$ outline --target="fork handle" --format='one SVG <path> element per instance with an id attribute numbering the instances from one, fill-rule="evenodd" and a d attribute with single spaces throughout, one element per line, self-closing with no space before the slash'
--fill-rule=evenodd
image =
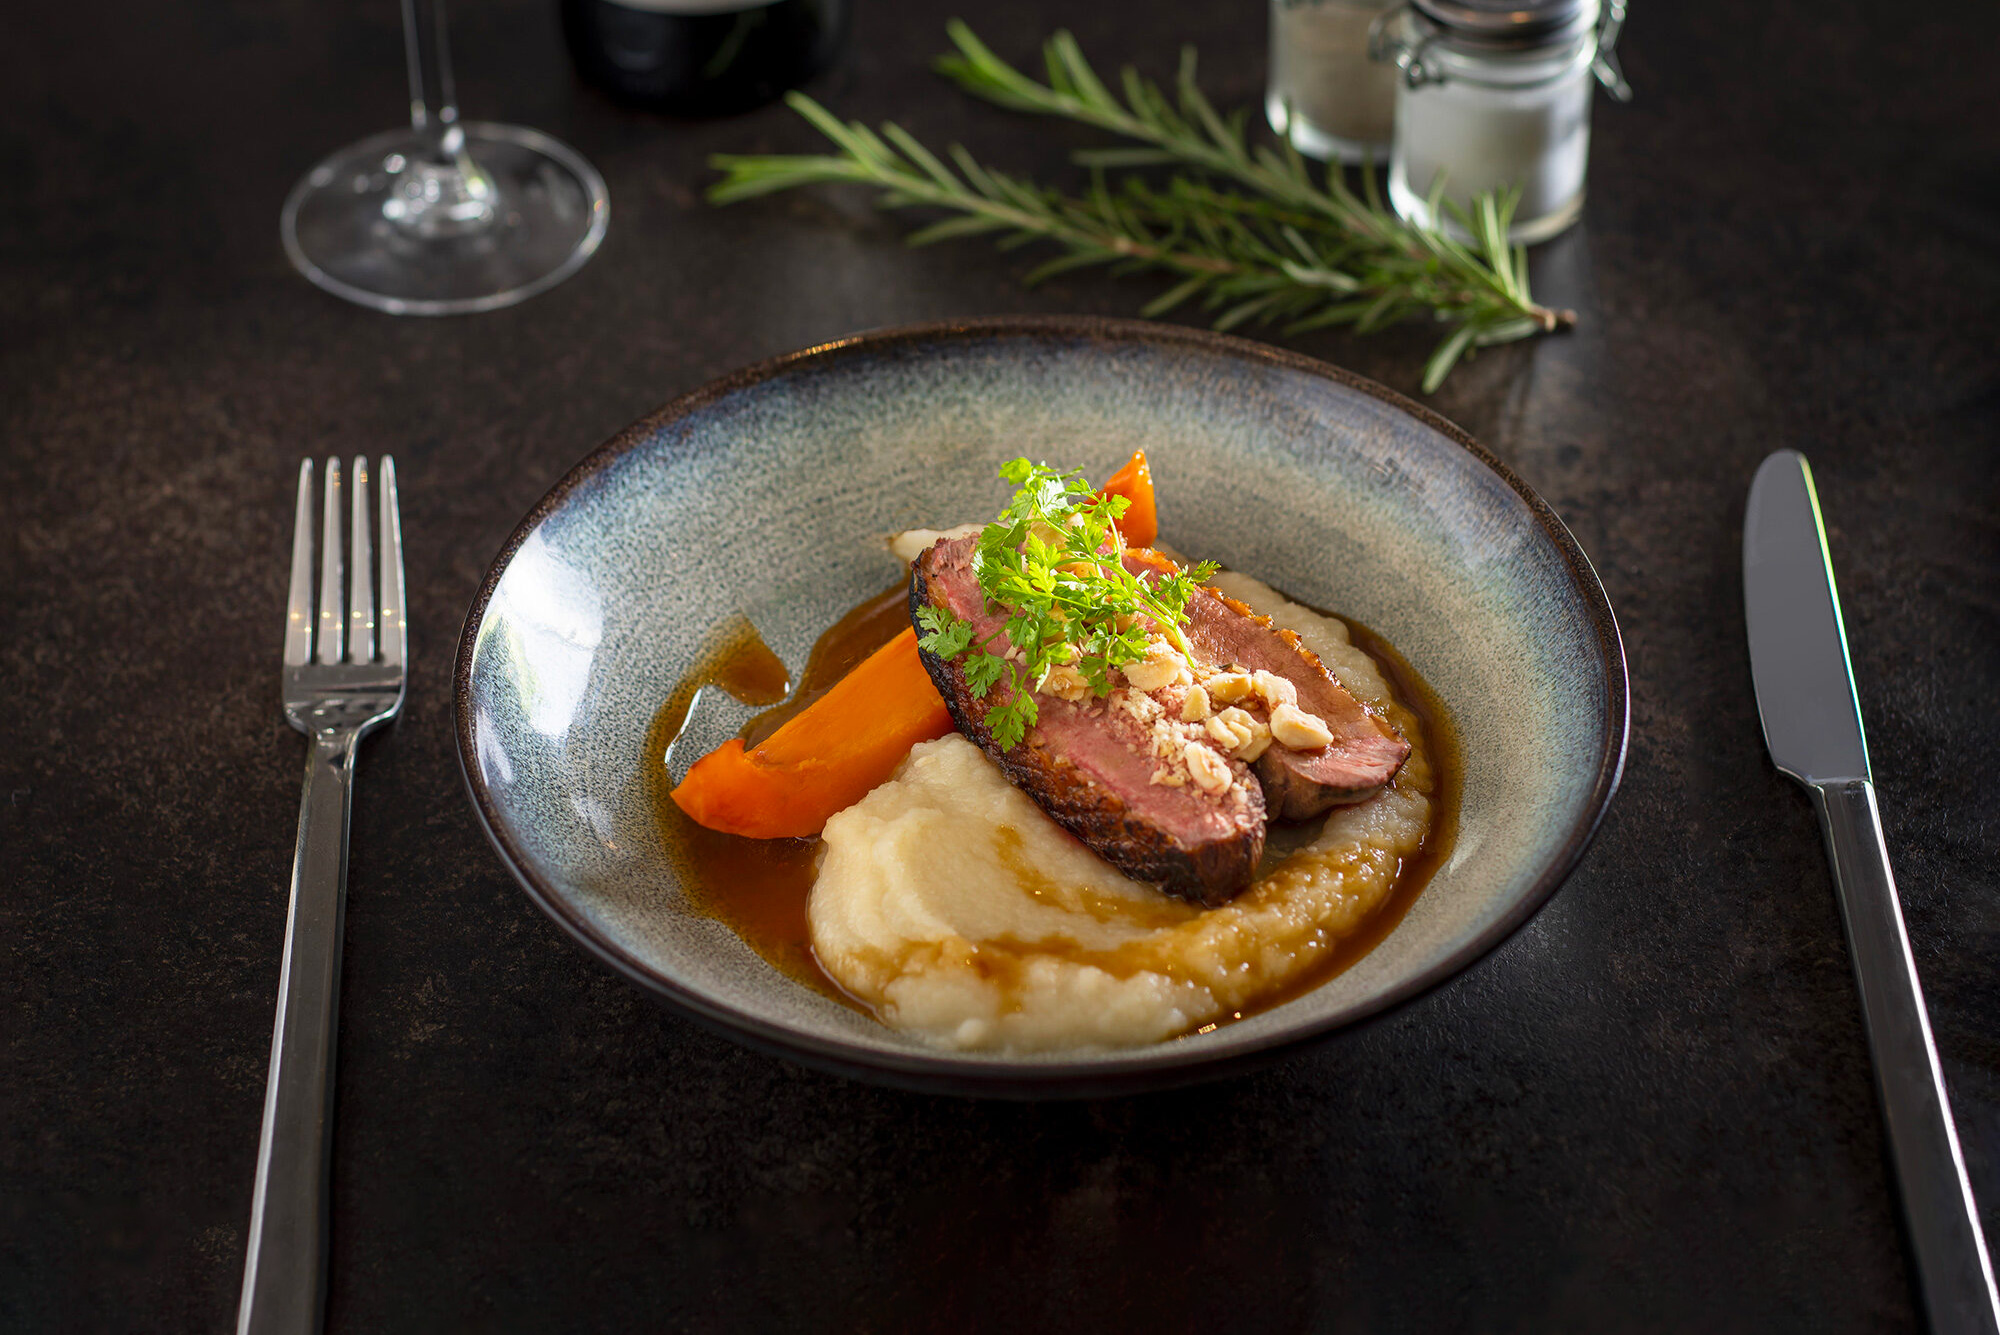
<path id="1" fill-rule="evenodd" d="M 1934 1335 L 1995 1335 L 2000 1329 L 1993 1274 L 1956 1133 L 1895 889 L 1872 783 L 1859 778 L 1812 785 L 1847 933 L 1920 1288 Z"/>
<path id="2" fill-rule="evenodd" d="M 358 733 L 325 728 L 314 735 L 306 766 L 238 1324 L 238 1335 L 312 1335 L 320 1329 L 327 1244 L 327 1199 L 336 1027 L 354 761 Z"/>

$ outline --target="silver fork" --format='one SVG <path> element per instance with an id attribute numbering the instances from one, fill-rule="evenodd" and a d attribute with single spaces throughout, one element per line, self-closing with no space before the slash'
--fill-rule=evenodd
<path id="1" fill-rule="evenodd" d="M 313 463 L 308 458 L 300 468 L 282 677 L 283 706 L 289 723 L 312 739 L 306 766 L 238 1325 L 239 1335 L 312 1335 L 319 1327 L 323 1299 L 335 1036 L 354 764 L 360 738 L 395 717 L 403 703 L 407 655 L 403 562 L 393 460 L 381 457 L 378 484 L 380 533 L 379 612 L 372 570 L 366 459 L 352 459 L 351 552 L 344 595 L 340 537 L 342 480 L 338 458 L 326 461 L 317 618 L 313 594 Z"/>

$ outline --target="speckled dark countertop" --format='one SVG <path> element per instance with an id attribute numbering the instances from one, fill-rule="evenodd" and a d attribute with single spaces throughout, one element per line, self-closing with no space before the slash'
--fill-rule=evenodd
<path id="1" fill-rule="evenodd" d="M 577 279 L 513 311 L 446 321 L 395 321 L 324 297 L 289 270 L 276 241 L 280 201 L 319 154 L 395 122 L 405 100 L 394 4 L 28 6 L 0 45 L 0 589 L 0 1265 L 0 1330 L 221 1331 L 239 1287 L 302 753 L 274 698 L 287 505 L 301 453 L 394 451 L 402 465 L 417 663 L 406 717 L 361 758 L 341 1018 L 329 1330 L 1902 1331 L 1917 1324 L 1855 994 L 1813 816 L 1762 753 L 1744 653 L 1737 557 L 1744 488 L 1768 448 L 1805 449 L 1824 493 L 1891 846 L 1974 1181 L 2000 1224 L 2000 451 L 2000 185 L 1999 10 L 1827 3 L 1638 5 L 1623 50 L 1638 102 L 1600 106 L 1586 222 L 1537 256 L 1541 295 L 1581 314 L 1575 334 L 1484 355 L 1433 399 L 1551 499 L 1598 565 L 1627 637 L 1635 724 L 1624 786 L 1583 868 L 1526 929 L 1454 983 L 1264 1073 L 1179 1093 L 1077 1104 L 972 1103 L 855 1085 L 736 1047 L 658 1008 L 573 948 L 508 879 L 474 824 L 450 747 L 447 655 L 479 573 L 515 520 L 587 448 L 670 396 L 736 365 L 867 326 L 1007 311 L 1129 312 L 1147 289 L 1076 276 L 1024 294 L 1021 259 L 969 247 L 903 251 L 899 226 L 849 197 L 813 193 L 715 212 L 699 199 L 709 152 L 814 144 L 785 110 L 692 124 L 618 111 L 570 78 L 548 0 L 463 4 L 453 33 L 466 113 L 538 126 L 574 143 L 606 174 L 615 206 L 608 243 Z M 841 110 L 1048 172 L 1075 139 L 963 101 L 927 72 L 945 11 L 863 0 L 847 61 L 814 89 Z M 1257 5 L 1036 3 L 981 20 L 1006 54 L 1067 22 L 1098 58 L 1163 71 L 1191 39 L 1218 101 L 1249 101 L 1262 85 L 1264 22 Z M 1416 331 L 1296 345 L 1411 392 L 1427 340 Z"/>

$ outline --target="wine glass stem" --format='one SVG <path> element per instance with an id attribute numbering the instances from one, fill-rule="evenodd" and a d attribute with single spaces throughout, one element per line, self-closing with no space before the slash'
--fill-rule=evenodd
<path id="1" fill-rule="evenodd" d="M 403 0 L 403 8 L 413 128 L 431 147 L 441 162 L 456 159 L 462 147 L 463 133 L 458 124 L 458 113 L 447 39 L 443 0 Z"/>
<path id="2" fill-rule="evenodd" d="M 393 185 L 383 207 L 383 217 L 406 235 L 433 239 L 465 235 L 490 228 L 498 214 L 494 183 L 465 150 L 465 130 L 460 126 L 447 42 L 443 0 L 403 0 L 413 131 L 423 150 L 407 159 L 399 157 L 390 167 Z"/>

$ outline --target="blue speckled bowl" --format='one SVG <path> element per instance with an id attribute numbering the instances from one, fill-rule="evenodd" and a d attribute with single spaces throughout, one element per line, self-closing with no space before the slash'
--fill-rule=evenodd
<path id="1" fill-rule="evenodd" d="M 1450 423 L 1376 385 L 1307 358 L 1248 341 L 1138 321 L 1050 318 L 970 321 L 861 335 L 743 370 L 678 399 L 589 455 L 523 520 L 492 565 L 465 624 L 456 670 L 458 748 L 472 799 L 496 848 L 533 899 L 591 952 L 653 994 L 741 1040 L 819 1065 L 910 1086 L 1004 1095 L 1104 1093 L 1218 1074 L 1402 1001 L 1468 965 L 1523 923 L 1578 861 L 1617 784 L 1628 735 L 1627 679 L 1619 633 L 1598 581 L 1562 523 L 1518 478 Z M 691 911 L 647 803 L 644 742 L 656 711 L 722 617 L 741 611 L 794 668 L 831 619 L 897 576 L 882 534 L 985 517 L 1004 499 L 996 464 L 1024 452 L 1106 475 L 1138 446 L 1154 461 L 1167 540 L 1367 623 L 1400 649 L 1452 711 L 1465 753 L 1456 849 L 1380 946 L 1321 988 L 1232 1026 L 1148 1048 L 1063 1058 L 941 1054 L 778 974 L 720 922 Z M 692 755 L 721 740 L 739 722 L 718 711 L 696 721 Z"/>

